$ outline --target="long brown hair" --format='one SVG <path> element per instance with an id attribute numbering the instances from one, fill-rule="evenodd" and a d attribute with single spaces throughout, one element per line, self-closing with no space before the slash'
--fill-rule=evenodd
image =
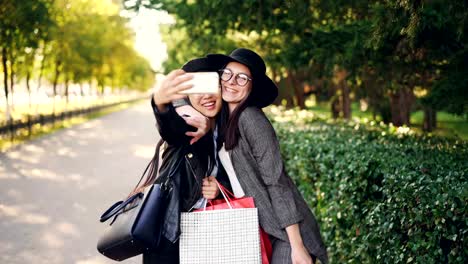
<path id="1" fill-rule="evenodd" d="M 241 136 L 239 129 L 239 119 L 242 112 L 249 106 L 253 105 L 251 102 L 255 97 L 254 87 L 255 83 L 252 79 L 252 88 L 247 97 L 242 100 L 232 113 L 229 113 L 229 109 L 227 109 L 228 113 L 226 120 L 221 120 L 221 135 L 222 139 L 225 143 L 225 150 L 231 150 L 236 147 L 240 136 Z"/>

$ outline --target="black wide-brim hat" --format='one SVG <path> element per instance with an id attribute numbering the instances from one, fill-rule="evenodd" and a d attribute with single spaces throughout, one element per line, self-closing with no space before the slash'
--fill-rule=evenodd
<path id="1" fill-rule="evenodd" d="M 266 75 L 266 67 L 264 61 L 258 54 L 251 50 L 244 48 L 238 48 L 231 52 L 230 55 L 216 54 L 209 54 L 205 57 L 213 60 L 212 64 L 219 64 L 221 68 L 230 62 L 238 62 L 248 67 L 252 75 L 251 103 L 256 106 L 262 108 L 272 104 L 278 95 L 278 89 L 274 82 Z"/>
<path id="2" fill-rule="evenodd" d="M 185 72 L 217 72 L 225 65 L 221 63 L 223 62 L 214 58 L 203 57 L 199 58 L 193 59 L 183 65 L 182 68 Z"/>

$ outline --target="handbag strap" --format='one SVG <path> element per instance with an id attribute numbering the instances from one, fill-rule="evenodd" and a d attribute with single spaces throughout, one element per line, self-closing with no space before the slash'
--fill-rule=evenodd
<path id="1" fill-rule="evenodd" d="M 100 218 L 100 222 L 104 222 L 106 221 L 115 215 L 121 210 L 131 203 L 137 198 L 141 198 L 143 195 L 143 193 L 136 193 L 126 200 L 124 201 L 118 201 L 102 214 Z"/>
<path id="2" fill-rule="evenodd" d="M 114 216 L 122 210 L 129 204 L 133 202 L 136 198 L 142 198 L 144 195 L 141 191 L 134 193 L 137 190 L 145 175 L 149 175 L 144 185 L 152 181 L 153 183 L 156 178 L 158 173 L 159 163 L 159 155 L 160 149 L 165 140 L 160 139 L 156 146 L 155 152 L 153 157 L 146 167 L 138 182 L 134 188 L 132 193 L 128 196 L 126 200 L 119 201 L 114 204 L 102 214 L 100 218 L 100 222 L 104 222 Z"/>

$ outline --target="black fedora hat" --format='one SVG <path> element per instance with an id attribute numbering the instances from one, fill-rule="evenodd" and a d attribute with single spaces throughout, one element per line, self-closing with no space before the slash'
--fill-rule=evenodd
<path id="1" fill-rule="evenodd" d="M 274 82 L 266 75 L 266 67 L 264 61 L 258 54 L 251 50 L 244 48 L 238 48 L 231 52 L 230 55 L 216 54 L 208 54 L 206 57 L 214 60 L 222 67 L 231 62 L 238 62 L 248 67 L 252 75 L 252 89 L 251 93 L 252 99 L 251 103 L 261 108 L 268 106 L 275 100 L 278 95 L 278 89 Z"/>
<path id="2" fill-rule="evenodd" d="M 199 58 L 196 58 L 191 60 L 187 62 L 182 66 L 182 70 L 186 72 L 218 72 L 219 69 L 225 65 L 220 61 L 213 58 L 203 57 Z"/>

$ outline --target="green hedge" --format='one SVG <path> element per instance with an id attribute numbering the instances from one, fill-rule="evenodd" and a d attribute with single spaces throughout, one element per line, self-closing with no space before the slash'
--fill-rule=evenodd
<path id="1" fill-rule="evenodd" d="M 300 111 L 290 111 L 282 112 L 275 108 L 270 115 L 279 138 L 288 173 L 296 182 L 320 222 L 323 237 L 328 247 L 331 263 L 468 263 L 468 247 L 467 243 L 468 221 L 468 143 L 412 135 L 410 130 L 369 122 L 365 123 L 353 122 L 329 122 L 318 120 L 308 112 Z"/>

